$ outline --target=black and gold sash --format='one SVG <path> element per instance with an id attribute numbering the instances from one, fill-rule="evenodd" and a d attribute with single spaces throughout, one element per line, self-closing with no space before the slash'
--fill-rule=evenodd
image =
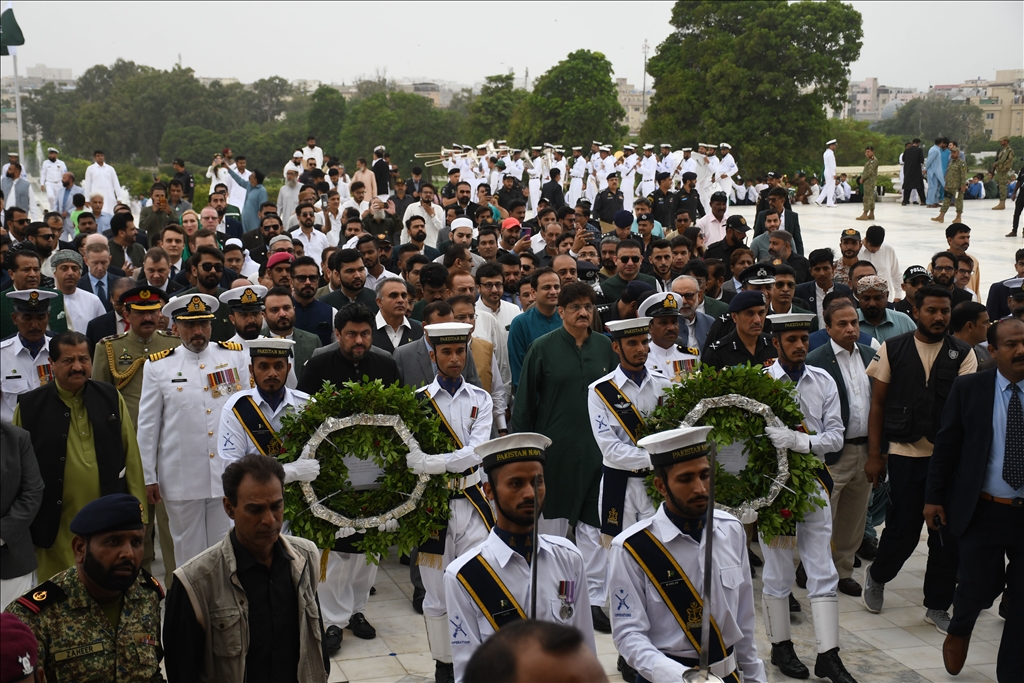
<path id="1" fill-rule="evenodd" d="M 624 511 L 626 490 L 629 479 L 635 477 L 646 477 L 646 471 L 625 471 L 603 466 L 601 506 L 601 523 L 602 545 L 609 548 L 614 537 L 622 531 L 622 516 Z M 645 421 L 633 404 L 613 381 L 609 379 L 596 385 L 594 390 L 635 445 Z"/>
<path id="2" fill-rule="evenodd" d="M 467 591 L 496 632 L 505 625 L 519 619 L 527 619 L 526 615 L 509 590 L 497 575 L 494 570 L 481 555 L 479 553 L 463 566 L 457 575 L 459 581 Z"/>
<path id="3" fill-rule="evenodd" d="M 444 527 L 433 533 L 419 547 L 419 553 L 417 557 L 417 565 L 441 568 L 441 562 L 440 558 L 444 553 L 448 524 L 448 520 L 444 520 Z M 471 503 L 487 528 L 488 533 L 496 525 L 491 508 L 485 497 L 479 484 L 457 491 L 451 496 L 451 500 L 464 497 Z M 473 470 L 462 473 L 467 477 Z"/>
<path id="4" fill-rule="evenodd" d="M 645 528 L 626 539 L 623 545 L 638 563 L 652 583 L 682 629 L 695 651 L 700 654 L 703 602 L 696 589 L 668 550 L 651 532 L 649 528 Z M 709 642 L 709 662 L 714 663 L 727 658 L 727 649 L 721 632 L 712 614 L 709 621 L 712 632 Z"/>
<path id="5" fill-rule="evenodd" d="M 826 464 L 822 463 L 821 468 L 817 470 L 816 477 L 819 482 L 826 489 L 828 498 L 830 498 L 832 494 L 834 486 L 834 481 L 830 472 Z"/>
<path id="6" fill-rule="evenodd" d="M 265 456 L 276 456 L 280 453 L 282 444 L 275 431 L 254 400 L 252 396 L 247 395 L 236 401 L 232 411 L 260 453 Z"/>
<path id="7" fill-rule="evenodd" d="M 463 443 L 447 419 L 442 411 L 428 391 L 424 391 L 423 395 L 425 398 L 424 402 L 440 419 L 442 431 L 449 435 L 455 443 L 457 449 L 463 448 Z"/>

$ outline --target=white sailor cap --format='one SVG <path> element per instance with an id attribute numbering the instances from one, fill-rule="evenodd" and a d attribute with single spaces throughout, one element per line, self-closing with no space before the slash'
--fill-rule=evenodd
<path id="1" fill-rule="evenodd" d="M 58 153 L 59 155 L 59 151 L 57 148 L 53 147 L 48 147 L 47 150 L 48 154 L 50 152 Z"/>
<path id="2" fill-rule="evenodd" d="M 293 158 L 301 158 L 303 157 L 303 153 L 301 151 L 297 150 L 293 153 Z"/>
<path id="3" fill-rule="evenodd" d="M 249 349 L 250 357 L 290 357 L 294 346 L 296 342 L 292 339 L 259 337 L 253 340 L 247 340 L 246 343 Z"/>
<path id="4" fill-rule="evenodd" d="M 444 344 L 464 344 L 468 342 L 473 325 L 466 323 L 453 322 L 449 323 L 437 323 L 423 326 L 424 331 L 433 345 Z"/>
<path id="5" fill-rule="evenodd" d="M 20 156 L 18 151 L 16 150 L 9 150 L 8 153 L 7 153 L 9 157 L 18 157 Z"/>
<path id="6" fill-rule="evenodd" d="M 543 146 L 546 148 L 549 148 L 554 149 L 555 145 L 549 142 L 545 142 Z"/>
<path id="7" fill-rule="evenodd" d="M 610 146 L 606 145 L 602 145 L 601 147 L 600 145 L 599 151 L 604 152 L 611 152 L 611 150 Z"/>
<path id="8" fill-rule="evenodd" d="M 725 149 L 731 149 L 731 145 L 729 143 L 723 142 L 719 144 L 719 147 Z"/>
<path id="9" fill-rule="evenodd" d="M 592 140 L 592 145 L 596 145 L 599 146 L 603 144 L 602 142 L 594 140 L 593 142 Z"/>
<path id="10" fill-rule="evenodd" d="M 187 321 L 194 320 L 210 320 L 214 318 L 214 314 L 219 307 L 220 303 L 216 298 L 210 295 L 199 293 L 193 293 L 172 298 L 161 310 L 163 315 L 176 321 L 181 320 Z"/>
<path id="11" fill-rule="evenodd" d="M 381 145 L 377 145 L 379 146 L 374 147 L 373 151 L 376 152 L 384 152 L 385 150 L 385 146 Z"/>
<path id="12" fill-rule="evenodd" d="M 713 149 L 718 147 L 719 146 L 713 143 L 706 143 L 706 145 L 705 146 L 709 148 L 713 148 Z"/>
<path id="13" fill-rule="evenodd" d="M 574 151 L 580 151 L 582 150 L 582 146 L 573 146 L 571 149 Z"/>
<path id="14" fill-rule="evenodd" d="M 652 467 L 663 467 L 707 456 L 711 450 L 707 438 L 712 429 L 711 425 L 700 427 L 682 427 L 652 434 L 641 439 L 636 444 L 649 452 Z"/>
<path id="15" fill-rule="evenodd" d="M 836 139 L 830 139 L 830 140 L 826 142 L 826 146 L 836 144 Z"/>
<path id="16" fill-rule="evenodd" d="M 218 297 L 219 301 L 234 311 L 243 312 L 254 312 L 264 310 L 264 299 L 268 291 L 266 287 L 259 285 L 246 285 L 223 292 Z"/>
<path id="17" fill-rule="evenodd" d="M 699 142 L 698 145 L 698 147 L 706 147 L 704 148 L 711 146 L 707 143 L 703 142 Z"/>
<path id="18" fill-rule="evenodd" d="M 57 296 L 56 292 L 38 289 L 26 289 L 24 290 L 11 290 L 6 293 L 16 311 L 26 313 L 45 312 L 49 310 L 49 300 Z"/>
<path id="19" fill-rule="evenodd" d="M 560 154 L 564 154 L 564 150 L 565 151 L 563 147 L 555 147 L 553 152 Z"/>
<path id="20" fill-rule="evenodd" d="M 531 149 L 533 150 L 540 151 L 544 148 L 543 147 L 542 145 L 538 145 L 536 146 L 532 146 Z"/>
<path id="21" fill-rule="evenodd" d="M 476 149 L 486 149 L 488 144 L 484 143 L 482 144 L 477 145 Z"/>
<path id="22" fill-rule="evenodd" d="M 681 150 L 681 151 L 686 152 L 691 152 L 693 148 L 689 147 L 683 147 Z"/>
<path id="23" fill-rule="evenodd" d="M 672 292 L 661 292 L 648 296 L 638 308 L 638 316 L 658 316 L 679 315 L 679 309 L 683 302 L 682 298 L 679 294 Z"/>
<path id="24" fill-rule="evenodd" d="M 496 143 L 498 145 L 506 145 L 507 143 L 507 141 L 502 139 L 503 140 L 497 140 Z"/>
<path id="25" fill-rule="evenodd" d="M 483 468 L 486 474 L 497 467 L 518 462 L 535 461 L 545 463 L 545 450 L 551 445 L 551 440 L 542 434 L 529 432 L 520 432 L 492 439 L 481 444 L 475 448 L 475 453 L 481 457 Z"/>
<path id="26" fill-rule="evenodd" d="M 654 145 L 649 143 L 643 145 L 643 149 L 645 150 L 649 150 L 654 149 Z"/>
<path id="27" fill-rule="evenodd" d="M 1024 278 L 1012 278 L 1001 283 L 1009 289 L 1009 296 L 1016 298 L 1024 296 Z"/>
<path id="28" fill-rule="evenodd" d="M 608 321 L 605 325 L 611 335 L 611 339 L 620 339 L 626 337 L 645 335 L 646 336 L 649 332 L 651 317 L 639 317 L 629 319 Z"/>
<path id="29" fill-rule="evenodd" d="M 766 317 L 772 322 L 772 332 L 775 334 L 780 334 L 791 331 L 809 331 L 813 321 L 817 316 L 812 313 L 805 314 L 795 313 L 790 313 L 786 314 L 774 314 Z"/>
<path id="30" fill-rule="evenodd" d="M 628 149 L 633 150 L 635 150 L 636 146 L 632 144 L 624 144 L 623 147 L 624 150 Z"/>
<path id="31" fill-rule="evenodd" d="M 672 145 L 669 143 L 661 143 L 660 147 L 661 146 L 663 148 L 670 148 L 671 150 Z"/>

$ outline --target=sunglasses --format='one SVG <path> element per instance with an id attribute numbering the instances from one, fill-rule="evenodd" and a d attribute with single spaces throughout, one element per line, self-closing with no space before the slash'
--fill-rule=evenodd
<path id="1" fill-rule="evenodd" d="M 621 263 L 639 263 L 643 260 L 641 256 L 620 256 L 618 258 Z"/>
<path id="2" fill-rule="evenodd" d="M 222 272 L 224 268 L 223 264 L 217 263 L 213 263 L 208 262 L 200 264 L 204 272 L 209 272 L 214 271 L 218 272 Z"/>
<path id="3" fill-rule="evenodd" d="M 319 276 L 315 275 L 292 275 L 292 279 L 297 282 L 311 282 L 318 281 Z"/>

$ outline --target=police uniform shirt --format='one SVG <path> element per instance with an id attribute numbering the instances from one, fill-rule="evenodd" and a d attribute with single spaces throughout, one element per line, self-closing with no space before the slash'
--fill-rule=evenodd
<path id="1" fill-rule="evenodd" d="M 655 515 L 632 526 L 614 539 L 610 552 L 608 581 L 613 640 L 620 655 L 648 681 L 680 680 L 685 667 L 663 655 L 694 658 L 699 656 L 677 621 L 644 571 L 622 543 L 634 534 L 647 528 L 665 546 L 697 591 L 702 592 L 706 534 L 702 534 L 700 543 L 682 531 L 667 517 L 663 503 Z M 733 647 L 737 667 L 742 670 L 744 681 L 765 683 L 766 675 L 755 645 L 755 615 L 745 530 L 739 520 L 725 512 L 715 509 L 712 590 L 712 614 L 722 634 L 726 647 Z"/>
<path id="2" fill-rule="evenodd" d="M 673 226 L 675 218 L 677 194 L 671 191 L 665 193 L 659 188 L 648 196 L 648 200 L 651 204 L 651 213 L 654 219 L 663 226 Z"/>
<path id="3" fill-rule="evenodd" d="M 234 393 L 250 389 L 249 355 L 234 343 L 211 343 L 199 354 L 194 353 L 183 346 L 152 356 L 144 374 L 139 413 L 138 441 L 147 485 L 159 483 L 162 497 L 172 501 L 197 500 L 222 497 L 223 493 L 221 482 L 223 463 L 217 456 L 218 432 L 223 407 Z"/>
<path id="4" fill-rule="evenodd" d="M 824 370 L 817 367 L 805 364 L 801 375 L 796 383 L 797 397 L 804 416 L 804 423 L 809 433 L 811 451 L 821 459 L 828 453 L 841 451 L 844 443 L 845 428 L 842 422 L 840 401 L 837 386 L 833 378 Z M 780 381 L 792 381 L 780 362 L 765 369 L 766 374 Z"/>
<path id="5" fill-rule="evenodd" d="M 0 420 L 11 424 L 17 404 L 18 396 L 53 380 L 53 376 L 48 352 L 50 337 L 43 336 L 43 344 L 34 359 L 29 351 L 21 342 L 20 335 L 16 334 L 0 343 L 0 373 L 3 399 L 0 403 Z"/>
<path id="6" fill-rule="evenodd" d="M 218 453 L 225 467 L 232 462 L 246 455 L 261 453 L 260 452 L 237 416 L 233 412 L 236 403 L 246 397 L 251 397 L 274 431 L 280 433 L 282 418 L 287 414 L 298 412 L 310 400 L 308 394 L 287 388 L 284 389 L 284 397 L 275 410 L 260 394 L 259 389 L 255 387 L 232 395 L 221 410 L 218 435 Z"/>
<path id="7" fill-rule="evenodd" d="M 458 558 L 446 568 L 444 576 L 445 593 L 451 637 L 451 648 L 456 681 L 461 681 L 465 667 L 475 650 L 494 633 L 494 629 L 473 598 L 459 580 L 458 573 L 466 563 L 479 555 L 487 562 L 527 617 L 531 603 L 530 591 L 531 567 L 522 555 L 511 548 L 492 530 L 480 546 Z M 583 557 L 579 550 L 566 538 L 538 534 L 539 549 L 533 561 L 537 562 L 537 619 L 576 628 L 582 633 L 584 642 L 596 653 L 596 648 Z M 572 596 L 560 596 L 560 589 L 570 583 Z"/>
<path id="8" fill-rule="evenodd" d="M 607 223 L 612 223 L 614 219 L 615 214 L 624 209 L 624 195 L 621 189 L 613 193 L 608 189 L 603 189 L 597 194 L 594 204 L 594 212 L 600 221 Z"/>
<path id="9" fill-rule="evenodd" d="M 493 401 L 489 393 L 459 378 L 459 386 L 453 395 L 442 388 L 436 376 L 434 381 L 425 388 L 420 389 L 417 393 L 433 400 L 454 432 L 462 442 L 462 447 L 450 453 L 445 454 L 447 472 L 456 473 L 481 465 L 481 457 L 475 452 L 476 448 L 491 438 Z"/>
<path id="10" fill-rule="evenodd" d="M 672 381 L 679 381 L 677 375 L 689 373 L 687 366 L 695 366 L 700 359 L 699 349 L 686 347 L 681 344 L 673 343 L 669 348 L 665 349 L 653 342 L 650 345 L 650 350 L 646 365 L 649 371 L 656 372 Z"/>
<path id="11" fill-rule="evenodd" d="M 658 369 L 648 369 L 639 387 L 625 374 L 620 364 L 610 373 L 600 378 L 589 386 L 588 397 L 588 409 L 594 438 L 603 455 L 603 465 L 620 470 L 635 470 L 650 468 L 649 454 L 646 450 L 635 445 L 615 416 L 595 389 L 599 384 L 611 380 L 645 419 L 657 406 L 665 391 L 673 382 Z"/>
<path id="12" fill-rule="evenodd" d="M 710 365 L 718 369 L 738 365 L 743 365 L 749 361 L 752 365 L 760 364 L 766 367 L 774 363 L 778 355 L 770 337 L 763 335 L 759 335 L 755 346 L 755 351 L 752 355 L 734 330 L 717 341 L 708 345 L 703 355 L 703 363 Z"/>

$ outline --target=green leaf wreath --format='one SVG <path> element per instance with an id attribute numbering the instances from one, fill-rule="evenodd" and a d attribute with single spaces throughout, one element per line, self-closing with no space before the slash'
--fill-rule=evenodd
<path id="1" fill-rule="evenodd" d="M 678 427 L 687 414 L 703 399 L 737 393 L 764 404 L 788 427 L 797 429 L 804 419 L 795 395 L 795 385 L 778 381 L 763 372 L 760 365 L 748 365 L 718 369 L 705 365 L 665 391 L 664 403 L 655 409 L 645 422 L 645 433 L 655 433 Z M 749 454 L 747 466 L 738 476 L 727 472 L 720 463 L 716 464 L 716 502 L 732 507 L 767 495 L 777 471 L 776 450 L 765 433 L 765 419 L 736 407 L 721 407 L 708 410 L 699 423 L 714 427 L 709 436 L 720 448 L 736 442 L 743 442 Z M 817 488 L 817 471 L 822 464 L 814 454 L 788 451 L 790 478 L 770 506 L 758 510 L 758 527 L 766 543 L 771 544 L 776 537 L 794 535 L 797 523 L 803 520 L 805 514 L 824 505 Z M 653 486 L 653 474 L 647 478 L 647 490 L 657 505 L 662 498 Z"/>
<path id="2" fill-rule="evenodd" d="M 321 463 L 320 475 L 311 483 L 321 504 L 350 519 L 375 516 L 393 509 L 405 502 L 416 485 L 417 477 L 406 465 L 407 448 L 393 428 L 358 425 L 333 432 L 322 442 L 313 456 Z M 328 417 L 340 418 L 361 413 L 400 416 L 425 453 L 442 453 L 454 450 L 452 438 L 441 430 L 439 418 L 422 404 L 412 389 L 395 384 L 386 388 L 379 379 L 371 382 L 365 376 L 362 383 L 346 382 L 340 388 L 326 381 L 323 387 L 301 411 L 284 416 L 279 436 L 284 446 L 278 460 L 288 463 L 298 459 L 309 439 Z M 432 476 L 415 510 L 401 517 L 397 531 L 385 532 L 372 528 L 355 536 L 356 547 L 367 555 L 367 561 L 377 563 L 388 556 L 389 548 L 396 544 L 400 553 L 406 553 L 443 527 L 449 513 L 447 483 L 448 475 Z M 330 549 L 335 545 L 336 526 L 313 515 L 298 483 L 286 485 L 284 517 L 290 522 L 290 533 L 313 541 L 319 548 Z M 383 469 L 379 489 L 356 491 L 351 488 L 343 458 L 350 455 L 371 460 Z"/>

